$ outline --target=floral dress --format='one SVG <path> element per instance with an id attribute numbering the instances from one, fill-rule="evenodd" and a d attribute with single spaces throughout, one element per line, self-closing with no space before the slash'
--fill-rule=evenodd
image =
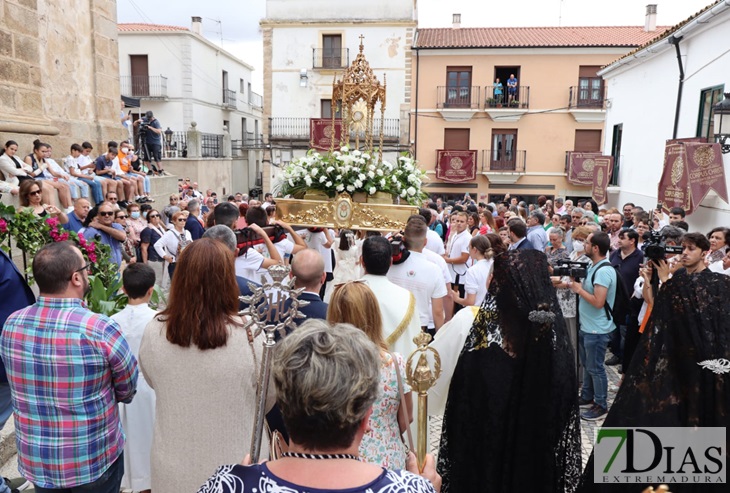
<path id="1" fill-rule="evenodd" d="M 390 354 L 386 353 L 382 358 L 383 362 L 381 368 L 381 387 L 382 391 L 378 399 L 373 403 L 373 410 L 370 420 L 370 430 L 364 435 L 358 452 L 366 462 L 379 465 L 388 469 L 404 469 L 406 464 L 406 448 L 402 440 L 398 423 L 398 411 L 400 404 L 396 368 Z M 398 370 L 401 374 L 404 394 L 412 390 L 406 382 L 405 373 L 405 363 L 403 357 L 397 353 L 392 353 L 396 358 Z"/>

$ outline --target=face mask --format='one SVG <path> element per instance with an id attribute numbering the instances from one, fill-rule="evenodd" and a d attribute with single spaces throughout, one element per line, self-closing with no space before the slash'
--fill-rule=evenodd
<path id="1" fill-rule="evenodd" d="M 573 250 L 579 252 L 583 252 L 584 250 L 584 243 L 585 242 L 576 240 L 572 242 L 573 248 Z"/>
<path id="2" fill-rule="evenodd" d="M 148 211 L 146 211 L 143 213 L 143 217 L 146 219 L 147 219 Z M 134 215 L 133 216 L 134 218 Z"/>
<path id="3" fill-rule="evenodd" d="M 138 219 L 140 216 L 140 212 L 138 211 L 133 211 L 135 212 L 131 212 L 131 217 L 134 219 Z M 146 214 L 145 215 L 146 217 Z"/>
<path id="4" fill-rule="evenodd" d="M 126 153 L 128 154 L 132 154 L 133 152 L 133 150 L 132 150 L 128 148 L 127 150 L 126 148 Z"/>

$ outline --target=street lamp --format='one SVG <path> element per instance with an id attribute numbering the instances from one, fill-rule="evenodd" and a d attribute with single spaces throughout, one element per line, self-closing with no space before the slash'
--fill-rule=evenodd
<path id="1" fill-rule="evenodd" d="M 720 143 L 723 155 L 724 154 L 730 153 L 730 142 L 727 141 L 730 137 L 730 93 L 724 93 L 724 99 L 713 107 L 714 117 L 713 128 L 714 126 L 714 137 L 716 141 Z"/>

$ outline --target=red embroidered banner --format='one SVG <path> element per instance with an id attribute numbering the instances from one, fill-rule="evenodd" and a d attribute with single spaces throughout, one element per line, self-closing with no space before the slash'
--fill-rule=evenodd
<path id="1" fill-rule="evenodd" d="M 342 134 L 342 120 L 337 118 L 334 122 L 334 126 L 331 118 L 329 119 L 310 119 L 310 148 L 328 152 L 332 146 L 333 140 L 337 148 Z"/>
<path id="2" fill-rule="evenodd" d="M 567 179 L 569 183 L 584 186 L 593 186 L 593 169 L 595 165 L 595 158 L 603 156 L 600 152 L 568 152 L 567 175 Z"/>
<path id="3" fill-rule="evenodd" d="M 668 140 L 665 149 L 664 170 L 658 186 L 658 196 L 664 210 L 668 212 L 673 207 L 682 207 L 689 214 L 693 213 L 712 189 L 723 201 L 728 202 L 727 189 L 720 145 L 715 143 L 708 143 L 703 139 L 679 139 L 677 140 Z"/>
<path id="4" fill-rule="evenodd" d="M 476 179 L 477 150 L 437 150 L 436 178 L 443 181 L 455 183 L 473 181 Z"/>
<path id="5" fill-rule="evenodd" d="M 592 186 L 592 196 L 598 205 L 603 205 L 608 201 L 607 192 L 607 188 L 613 169 L 613 156 L 602 156 L 594 158 L 594 165 L 592 171 L 593 175 Z"/>

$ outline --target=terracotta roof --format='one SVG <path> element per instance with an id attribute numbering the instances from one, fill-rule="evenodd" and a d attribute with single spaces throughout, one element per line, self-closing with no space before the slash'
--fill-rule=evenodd
<path id="1" fill-rule="evenodd" d="M 427 28 L 419 30 L 413 48 L 478 48 L 533 47 L 634 47 L 642 45 L 664 33 L 670 27 L 666 26 L 657 27 L 654 32 L 645 32 L 643 26 L 601 26 L 599 27 L 518 27 L 496 28 Z"/>
<path id="2" fill-rule="evenodd" d="M 186 32 L 190 30 L 185 27 L 166 25 L 142 23 L 125 23 L 121 24 L 118 24 L 118 32 L 157 32 L 161 31 L 176 32 Z"/>
<path id="3" fill-rule="evenodd" d="M 604 68 L 608 67 L 623 59 L 631 56 L 649 46 L 667 38 L 679 30 L 683 26 L 708 10 L 713 8 L 725 0 L 717 0 L 686 19 L 675 25 L 665 29 L 663 32 L 659 33 L 654 37 L 634 49 L 625 55 L 615 60 L 609 64 L 603 67 Z M 660 31 L 658 27 L 656 31 Z"/>

